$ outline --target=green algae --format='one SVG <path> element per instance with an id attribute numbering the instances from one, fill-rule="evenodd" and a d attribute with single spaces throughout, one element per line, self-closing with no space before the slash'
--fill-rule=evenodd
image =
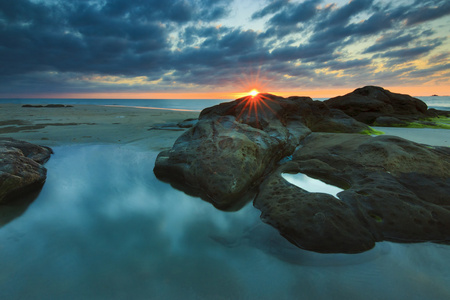
<path id="1" fill-rule="evenodd" d="M 383 222 L 382 216 L 381 218 L 379 215 L 373 213 L 369 213 L 369 216 L 374 219 L 377 223 L 379 223 Z"/>
<path id="2" fill-rule="evenodd" d="M 442 117 L 429 118 L 421 120 L 417 122 L 412 122 L 410 123 L 405 127 L 410 128 L 424 128 L 445 129 L 450 129 L 450 117 L 444 117 L 440 116 Z"/>
<path id="3" fill-rule="evenodd" d="M 359 132 L 359 134 L 372 135 L 381 135 L 386 134 L 382 131 L 376 130 L 371 127 L 368 127 L 370 128 Z"/>

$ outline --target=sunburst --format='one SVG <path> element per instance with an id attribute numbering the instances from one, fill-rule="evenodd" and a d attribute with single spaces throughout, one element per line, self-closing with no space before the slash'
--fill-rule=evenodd
<path id="1" fill-rule="evenodd" d="M 254 97 L 259 94 L 258 90 L 254 89 L 252 89 L 249 93 L 250 96 L 253 97 Z"/>
<path id="2" fill-rule="evenodd" d="M 251 126 L 255 126 L 257 128 L 261 128 L 260 118 L 265 119 L 270 118 L 269 116 L 270 114 L 277 115 L 277 112 L 273 110 L 269 103 L 273 101 L 269 96 L 261 93 L 257 92 L 253 95 L 253 89 L 249 94 L 241 99 L 242 102 L 239 105 L 240 112 L 236 119 L 240 120 L 244 119 L 247 122 L 255 123 Z"/>

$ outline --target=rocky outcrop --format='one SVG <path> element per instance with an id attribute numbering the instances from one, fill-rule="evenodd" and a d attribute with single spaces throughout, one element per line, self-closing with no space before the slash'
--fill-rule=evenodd
<path id="1" fill-rule="evenodd" d="M 223 209 L 234 209 L 254 197 L 260 182 L 275 163 L 285 156 L 291 154 L 302 139 L 312 131 L 327 132 L 353 132 L 370 131 L 369 127 L 348 117 L 340 111 L 330 109 L 322 102 L 306 97 L 295 97 L 285 98 L 267 94 L 261 94 L 255 97 L 246 97 L 203 110 L 195 126 L 183 134 L 175 143 L 171 150 L 161 152 L 157 158 L 154 171 L 157 177 L 192 195 L 198 196 L 212 203 L 217 207 Z"/>
<path id="2" fill-rule="evenodd" d="M 450 152 L 448 148 L 426 146 L 391 136 L 374 137 L 355 133 L 371 132 L 370 127 L 350 117 L 341 110 L 329 107 L 327 103 L 312 100 L 306 97 L 293 97 L 285 98 L 264 94 L 256 97 L 246 97 L 203 110 L 196 124 L 178 138 L 171 150 L 161 152 L 157 157 L 154 170 L 157 177 L 192 195 L 198 196 L 214 204 L 217 208 L 231 210 L 253 199 L 256 207 L 262 211 L 261 219 L 274 227 L 294 245 L 309 250 L 326 253 L 333 252 L 356 253 L 371 249 L 377 241 L 417 242 L 426 241 L 445 243 L 450 241 Z M 385 122 L 394 122 L 387 114 L 399 114 L 400 107 L 405 106 L 405 110 L 418 115 L 427 113 L 427 109 L 419 102 L 407 99 L 404 104 L 389 104 L 379 89 L 370 87 L 365 108 L 351 107 L 359 115 L 369 107 L 383 112 Z M 299 172 L 345 189 L 337 197 L 328 194 L 308 192 L 287 182 L 281 174 Z M 349 101 L 357 106 L 363 104 Z M 377 100 L 371 103 L 374 94 Z"/>
<path id="3" fill-rule="evenodd" d="M 427 105 L 422 101 L 416 98 L 403 94 L 393 93 L 380 87 L 372 86 L 365 86 L 343 96 L 334 97 L 328 100 L 324 101 L 330 108 L 338 109 L 344 112 L 348 115 L 365 124 L 381 126 L 403 126 L 410 122 L 419 121 L 425 118 L 443 116 L 450 116 L 449 112 L 432 109 L 428 109 Z"/>
<path id="4" fill-rule="evenodd" d="M 377 241 L 416 242 L 428 241 L 441 242 L 450 240 L 450 149 L 446 147 L 431 147 L 414 143 L 407 140 L 391 136 L 382 136 L 374 137 L 351 134 L 333 134 L 313 133 L 302 142 L 301 146 L 292 156 L 292 160 L 278 167 L 262 184 L 254 205 L 262 211 L 261 218 L 279 230 L 289 241 L 302 248 L 319 252 L 337 252 L 354 253 L 371 249 Z M 337 198 L 325 193 L 310 193 L 287 182 L 281 175 L 283 173 L 302 173 L 344 189 Z"/>
<path id="5" fill-rule="evenodd" d="M 30 192 L 41 188 L 45 181 L 46 177 L 46 170 L 43 164 L 49 159 L 52 152 L 51 148 L 36 145 L 21 141 L 9 138 L 0 138 L 0 203 L 11 201 Z"/>

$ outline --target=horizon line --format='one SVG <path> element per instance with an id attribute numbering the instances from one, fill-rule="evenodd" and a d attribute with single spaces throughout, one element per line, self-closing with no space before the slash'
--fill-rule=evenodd
<path id="1" fill-rule="evenodd" d="M 118 92 L 114 93 L 106 92 L 76 93 L 34 93 L 8 94 L 0 95 L 0 99 L 119 99 L 127 99 L 164 100 L 219 100 L 231 100 L 240 98 L 244 96 L 249 95 L 250 91 L 240 92 L 192 92 L 182 93 L 160 92 Z M 331 98 L 344 95 L 352 92 L 360 87 L 355 88 L 307 89 L 292 91 L 278 90 L 260 91 L 260 93 L 267 93 L 282 97 L 297 96 L 315 98 Z M 419 87 L 394 86 L 390 87 L 381 87 L 391 92 L 404 94 L 416 97 L 428 97 L 436 95 L 446 97 L 450 96 L 449 87 L 445 86 Z"/>

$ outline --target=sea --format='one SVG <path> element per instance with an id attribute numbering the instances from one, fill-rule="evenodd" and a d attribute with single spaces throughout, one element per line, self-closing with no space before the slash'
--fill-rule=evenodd
<path id="1" fill-rule="evenodd" d="M 259 219 L 260 212 L 249 203 L 237 212 L 220 211 L 201 199 L 189 196 L 158 180 L 152 172 L 157 153 L 128 145 L 77 145 L 55 146 L 51 159 L 46 163 L 47 181 L 40 192 L 16 204 L 2 205 L 0 209 L 0 299 L 409 299 L 450 299 L 450 246 L 432 243 L 405 244 L 386 242 L 377 243 L 374 249 L 358 254 L 322 254 L 299 249 L 280 236 L 276 230 Z M 16 99 L 14 103 L 33 104 L 77 104 L 118 105 L 199 111 L 225 100 L 152 100 Z M 430 107 L 450 110 L 450 97 L 423 97 Z"/>
<path id="2" fill-rule="evenodd" d="M 25 99 L 1 98 L 0 103 L 32 104 L 36 105 L 39 104 L 43 105 L 50 104 L 79 105 L 111 105 L 150 108 L 160 108 L 178 110 L 185 110 L 200 111 L 205 108 L 225 102 L 231 101 L 234 99 L 75 99 L 39 98 Z M 416 97 L 425 102 L 429 108 L 433 108 L 443 110 L 450 110 L 450 96 L 429 96 L 425 97 Z M 314 100 L 322 101 L 329 98 L 315 98 Z"/>

